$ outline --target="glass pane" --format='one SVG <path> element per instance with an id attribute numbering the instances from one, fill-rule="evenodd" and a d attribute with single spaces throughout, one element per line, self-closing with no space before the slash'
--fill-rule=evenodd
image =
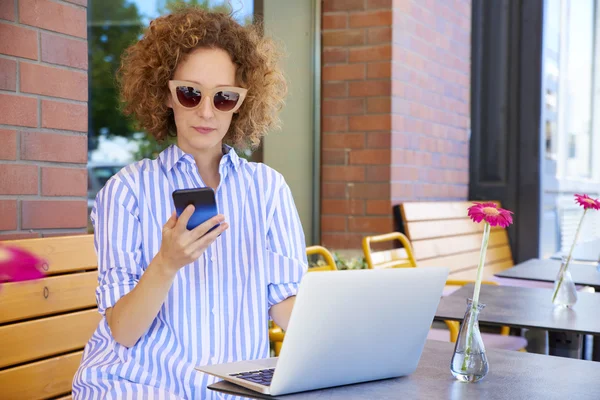
<path id="1" fill-rule="evenodd" d="M 594 0 L 578 0 L 569 2 L 568 29 L 568 39 L 567 78 L 566 85 L 561 96 L 561 100 L 566 101 L 566 138 L 565 142 L 567 147 L 566 173 L 567 177 L 589 177 L 591 170 L 591 143 L 592 89 L 593 81 L 592 77 L 594 53 Z"/>
<path id="2" fill-rule="evenodd" d="M 556 124 L 558 112 L 559 67 L 560 61 L 560 46 L 561 0 L 547 0 L 544 32 L 544 81 L 545 91 L 544 95 L 545 137 L 545 141 L 546 159 L 555 161 L 557 158 L 557 148 L 558 144 Z"/>

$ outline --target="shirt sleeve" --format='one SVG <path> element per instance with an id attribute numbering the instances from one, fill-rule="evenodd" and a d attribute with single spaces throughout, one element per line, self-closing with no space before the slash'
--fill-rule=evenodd
<path id="1" fill-rule="evenodd" d="M 288 185 L 284 182 L 276 195 L 273 217 L 270 222 L 267 234 L 268 252 L 271 279 L 268 288 L 268 303 L 270 307 L 283 301 L 289 297 L 296 295 L 301 280 L 308 267 L 304 233 L 291 191 Z"/>
<path id="2" fill-rule="evenodd" d="M 137 201 L 130 188 L 116 177 L 112 177 L 97 195 L 95 205 L 91 214 L 91 218 L 94 228 L 94 236 L 95 246 L 98 257 L 98 281 L 99 285 L 96 290 L 96 300 L 100 314 L 104 315 L 107 308 L 113 307 L 119 299 L 128 293 L 134 288 L 143 272 L 142 263 L 142 241 Z"/>

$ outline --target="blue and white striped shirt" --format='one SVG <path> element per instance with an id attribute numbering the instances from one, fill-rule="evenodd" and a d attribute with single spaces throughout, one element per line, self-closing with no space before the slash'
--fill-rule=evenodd
<path id="1" fill-rule="evenodd" d="M 218 394 L 205 388 L 217 379 L 194 370 L 195 366 L 268 357 L 269 347 L 268 331 L 269 307 L 295 294 L 307 266 L 304 235 L 290 189 L 280 174 L 263 164 L 246 162 L 230 148 L 224 145 L 224 153 L 219 166 L 221 180 L 216 192 L 218 209 L 230 226 L 204 253 L 197 261 L 180 270 L 157 316 L 147 331 L 133 347 L 127 349 L 113 339 L 104 317 L 85 348 L 82 360 L 73 382 L 73 394 L 76 399 L 144 398 L 189 399 L 220 398 Z M 176 146 L 172 146 L 162 152 L 156 160 L 143 160 L 127 167 L 111 178 L 99 193 L 91 216 L 95 231 L 95 245 L 98 256 L 99 285 L 96 294 L 99 311 L 102 315 L 123 296 L 132 290 L 148 265 L 160 248 L 162 228 L 173 211 L 172 192 L 177 189 L 204 187 L 193 157 Z"/>

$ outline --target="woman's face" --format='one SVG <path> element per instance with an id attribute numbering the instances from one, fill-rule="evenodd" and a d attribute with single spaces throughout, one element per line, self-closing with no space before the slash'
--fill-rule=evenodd
<path id="1" fill-rule="evenodd" d="M 170 92 L 167 105 L 173 109 L 175 122 L 177 129 L 177 139 L 178 145 L 184 152 L 192 154 L 203 153 L 212 150 L 220 152 L 223 139 L 227 132 L 231 123 L 233 112 L 220 112 L 215 110 L 213 106 L 213 98 L 202 95 L 200 106 L 194 109 L 189 109 L 182 106 L 179 101 L 175 100 Z M 232 87 L 236 86 L 235 78 L 236 68 L 230 57 L 223 49 L 200 48 L 193 51 L 184 58 L 177 67 L 172 80 L 185 81 L 202 87 L 208 90 L 219 87 L 227 86 Z M 193 88 L 189 87 L 190 94 L 197 95 Z"/>

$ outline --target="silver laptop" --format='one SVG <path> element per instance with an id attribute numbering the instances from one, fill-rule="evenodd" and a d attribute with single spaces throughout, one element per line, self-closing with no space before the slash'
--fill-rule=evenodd
<path id="1" fill-rule="evenodd" d="M 302 280 L 279 357 L 197 367 L 198 370 L 260 393 L 274 396 L 408 375 L 414 372 L 417 366 L 449 272 L 447 268 L 401 268 L 397 269 L 346 271 L 308 273 Z"/>

